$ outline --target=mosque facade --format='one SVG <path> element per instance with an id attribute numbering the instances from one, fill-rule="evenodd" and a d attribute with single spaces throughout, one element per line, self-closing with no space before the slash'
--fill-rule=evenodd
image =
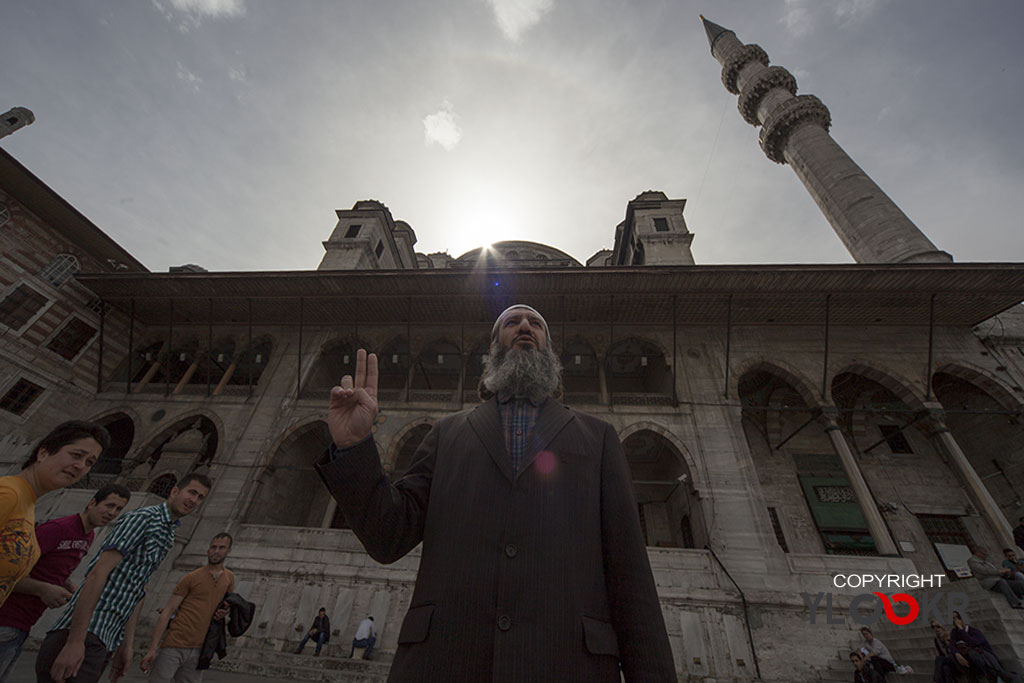
<path id="1" fill-rule="evenodd" d="M 829 111 L 816 97 L 798 94 L 794 76 L 728 30 L 705 20 L 709 44 L 745 120 L 761 128 L 760 142 L 770 160 L 792 166 L 856 261 L 850 265 L 695 265 L 683 200 L 646 190 L 627 202 L 613 245 L 582 262 L 549 245 L 509 241 L 456 256 L 418 253 L 414 229 L 373 199 L 340 211 L 316 271 L 211 273 L 194 266 L 153 274 L 12 157 L 0 150 L 0 460 L 13 473 L 38 438 L 65 418 L 89 418 L 107 425 L 115 443 L 85 481 L 39 501 L 38 519 L 74 512 L 106 481 L 120 481 L 135 491 L 132 507 L 160 501 L 180 475 L 201 470 L 216 480 L 210 498 L 179 530 L 172 556 L 150 585 L 141 628 L 152 622 L 179 577 L 203 563 L 211 535 L 226 530 L 235 538 L 229 562 L 241 593 L 258 605 L 255 622 L 243 641 L 251 665 L 270 671 L 293 649 L 321 605 L 332 619 L 334 647 L 346 651 L 360 619 L 375 616 L 384 673 L 411 596 L 419 550 L 391 565 L 376 564 L 363 550 L 311 466 L 330 441 L 325 421 L 328 389 L 353 368 L 356 348 L 380 354 L 380 415 L 373 430 L 384 470 L 399 478 L 434 420 L 474 404 L 492 321 L 511 302 L 527 303 L 545 314 L 564 366 L 563 401 L 612 423 L 622 440 L 680 680 L 733 681 L 827 680 L 857 635 L 850 602 L 869 590 L 837 586 L 837 577 L 856 575 L 942 576 L 946 590 L 961 589 L 1001 655 L 1024 661 L 1024 632 L 1004 605 L 958 574 L 967 544 L 983 544 L 995 555 L 1014 544 L 1011 530 L 1024 511 L 1024 263 L 960 264 L 936 247 L 828 135 Z M 881 619 L 875 627 L 890 645 L 905 643 L 907 662 L 929 649 Z"/>

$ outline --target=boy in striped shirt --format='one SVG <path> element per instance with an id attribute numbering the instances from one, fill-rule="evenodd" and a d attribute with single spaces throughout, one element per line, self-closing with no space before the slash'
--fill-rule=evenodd
<path id="1" fill-rule="evenodd" d="M 209 493 L 213 483 L 205 476 L 194 473 L 185 476 L 171 491 L 166 502 L 136 510 L 124 515 L 107 537 L 100 551 L 91 562 L 85 579 L 62 615 L 41 645 L 36 665 L 39 683 L 63 683 L 73 676 L 75 683 L 94 683 L 99 680 L 108 659 L 112 659 L 111 681 L 116 681 L 127 671 L 131 663 L 134 634 L 147 582 L 173 546 L 176 529 L 182 517 L 196 510 Z"/>

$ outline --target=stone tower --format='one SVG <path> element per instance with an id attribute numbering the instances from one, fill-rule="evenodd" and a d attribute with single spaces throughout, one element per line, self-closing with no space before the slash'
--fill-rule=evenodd
<path id="1" fill-rule="evenodd" d="M 626 219 L 617 226 L 612 257 L 609 265 L 695 265 L 691 250 L 693 234 L 689 232 L 683 215 L 686 199 L 670 200 L 663 192 L 650 190 L 640 194 L 627 204 Z"/>
<path id="2" fill-rule="evenodd" d="M 380 202 L 373 200 L 357 201 L 351 210 L 336 210 L 338 221 L 329 239 L 323 243 L 326 252 L 317 270 L 415 269 L 420 266 L 414 248 L 417 238 L 411 227 L 404 221 L 394 220 L 388 208 Z"/>
<path id="3" fill-rule="evenodd" d="M 952 256 L 939 250 L 829 135 L 830 113 L 824 104 L 812 95 L 796 95 L 797 84 L 793 75 L 783 67 L 769 65 L 768 55 L 759 45 L 742 43 L 733 32 L 702 18 L 712 53 L 722 67 L 722 81 L 728 91 L 739 95 L 737 108 L 750 125 L 761 126 L 759 138 L 762 149 L 771 161 L 789 164 L 808 190 L 854 259 L 860 263 L 951 262 Z"/>

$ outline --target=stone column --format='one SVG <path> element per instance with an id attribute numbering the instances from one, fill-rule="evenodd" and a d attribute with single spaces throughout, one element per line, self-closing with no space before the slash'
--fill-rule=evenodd
<path id="1" fill-rule="evenodd" d="M 986 521 L 997 538 L 1001 548 L 1015 548 L 1011 526 L 946 425 L 944 419 L 944 411 L 937 409 L 929 409 L 928 422 L 931 428 L 930 436 L 934 445 L 952 464 L 967 492 L 972 503 Z"/>
<path id="2" fill-rule="evenodd" d="M 332 496 L 329 501 L 320 525 L 320 528 L 330 528 L 337 508 L 337 502 Z"/>
<path id="3" fill-rule="evenodd" d="M 838 424 L 834 407 L 822 411 L 819 419 L 831 441 L 834 449 L 840 460 L 856 496 L 879 554 L 885 556 L 899 556 L 898 551 L 880 513 L 876 502 L 871 494 L 856 462 L 853 453 Z"/>

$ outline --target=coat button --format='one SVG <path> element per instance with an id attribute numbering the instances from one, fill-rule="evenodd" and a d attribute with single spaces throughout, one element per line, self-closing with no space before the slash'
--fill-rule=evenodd
<path id="1" fill-rule="evenodd" d="M 514 558 L 518 553 L 518 547 L 514 544 L 506 544 L 504 551 L 508 558 Z"/>
<path id="2" fill-rule="evenodd" d="M 498 619 L 497 623 L 500 630 L 504 631 L 508 631 L 511 626 L 511 619 L 506 615 L 501 615 Z"/>

